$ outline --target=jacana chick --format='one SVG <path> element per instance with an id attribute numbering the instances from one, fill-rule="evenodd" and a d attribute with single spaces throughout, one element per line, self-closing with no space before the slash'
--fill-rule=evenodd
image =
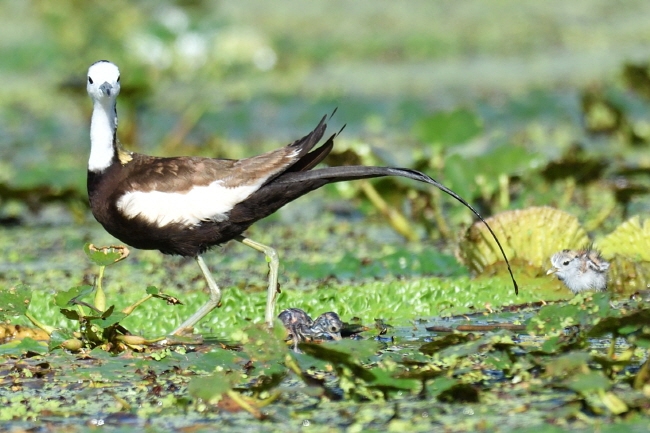
<path id="1" fill-rule="evenodd" d="M 298 347 L 299 342 L 310 341 L 316 339 L 325 339 L 342 340 L 341 334 L 340 334 L 343 324 L 337 313 L 333 312 L 327 312 L 320 315 L 314 321 L 304 310 L 297 308 L 289 308 L 282 311 L 278 316 L 286 330 L 288 339 L 292 341 L 293 345 L 292 347 L 295 352 L 301 353 Z"/>
<path id="2" fill-rule="evenodd" d="M 311 328 L 314 322 L 308 314 L 304 310 L 297 308 L 291 308 L 283 310 L 278 316 L 278 319 L 282 322 L 287 332 L 287 336 L 293 343 L 293 351 L 300 353 L 297 345 L 301 342 L 311 338 L 312 334 Z"/>
<path id="3" fill-rule="evenodd" d="M 481 221 L 485 222 L 476 210 L 454 192 L 423 173 L 414 170 L 386 167 L 348 166 L 314 169 L 332 150 L 336 134 L 329 137 L 322 145 L 315 147 L 326 131 L 325 116 L 312 132 L 284 147 L 256 156 L 239 160 L 192 157 L 154 157 L 124 150 L 117 139 L 118 122 L 116 100 L 120 92 L 120 72 L 116 64 L 103 60 L 90 65 L 87 77 L 87 91 L 94 104 L 90 130 L 91 148 L 88 166 L 87 188 L 93 215 L 111 235 L 134 248 L 158 250 L 163 253 L 195 258 L 206 280 L 210 293 L 209 301 L 174 330 L 172 334 L 179 334 L 192 327 L 220 303 L 221 293 L 201 255 L 214 246 L 235 240 L 264 253 L 269 261 L 269 281 L 264 321 L 271 326 L 274 318 L 279 260 L 275 250 L 245 237 L 241 234 L 255 222 L 273 213 L 286 204 L 316 189 L 333 182 L 388 176 L 400 176 L 435 186 L 468 207 Z M 516 293 L 518 288 L 506 256 L 491 228 L 486 226 L 496 241 L 507 264 Z"/>
<path id="4" fill-rule="evenodd" d="M 328 337 L 337 340 L 341 340 L 341 332 L 343 324 L 337 313 L 333 312 L 326 312 L 316 318 L 310 328 L 310 331 L 313 338 L 319 338 Z"/>
<path id="5" fill-rule="evenodd" d="M 575 294 L 585 291 L 591 290 L 598 291 L 605 291 L 607 287 L 607 277 L 610 264 L 602 257 L 598 251 L 592 248 L 586 248 L 581 250 L 570 250 L 566 249 L 554 254 L 551 258 L 552 268 L 547 271 L 547 274 L 555 274 L 560 281 Z"/>

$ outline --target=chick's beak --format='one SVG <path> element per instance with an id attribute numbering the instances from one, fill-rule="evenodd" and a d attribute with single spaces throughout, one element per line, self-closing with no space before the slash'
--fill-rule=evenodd
<path id="1" fill-rule="evenodd" d="M 105 82 L 99 86 L 100 91 L 104 94 L 108 96 L 111 96 L 112 86 L 110 83 L 106 82 Z"/>
<path id="2" fill-rule="evenodd" d="M 341 334 L 338 332 L 336 333 L 331 333 L 329 334 L 333 339 L 339 341 L 337 340 L 342 340 Z"/>
<path id="3" fill-rule="evenodd" d="M 552 268 L 548 270 L 547 269 L 546 275 L 548 275 L 556 273 L 559 270 L 556 268 Z"/>

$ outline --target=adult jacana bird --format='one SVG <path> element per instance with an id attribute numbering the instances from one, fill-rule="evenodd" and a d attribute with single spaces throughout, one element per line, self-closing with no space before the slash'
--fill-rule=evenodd
<path id="1" fill-rule="evenodd" d="M 311 133 L 285 147 L 256 156 L 239 160 L 192 157 L 156 157 L 134 153 L 123 149 L 117 139 L 118 120 L 115 101 L 120 92 L 120 73 L 116 64 L 103 60 L 90 65 L 87 78 L 87 91 L 94 104 L 90 128 L 91 148 L 88 166 L 87 186 L 92 213 L 108 232 L 121 241 L 136 248 L 158 250 L 165 254 L 194 257 L 206 279 L 210 294 L 208 302 L 172 332 L 176 335 L 193 326 L 220 303 L 221 293 L 202 257 L 211 247 L 235 240 L 264 253 L 269 260 L 269 276 L 265 320 L 269 325 L 273 324 L 276 297 L 279 259 L 274 249 L 244 237 L 242 233 L 255 222 L 273 213 L 286 204 L 324 185 L 335 182 L 386 176 L 399 176 L 434 185 L 466 206 L 482 221 L 486 222 L 466 201 L 440 183 L 420 172 L 400 168 L 361 166 L 329 167 L 314 169 L 332 150 L 336 133 L 315 148 L 325 133 L 325 116 Z M 506 261 L 516 292 L 517 285 L 504 252 L 497 238 L 488 226 Z"/>

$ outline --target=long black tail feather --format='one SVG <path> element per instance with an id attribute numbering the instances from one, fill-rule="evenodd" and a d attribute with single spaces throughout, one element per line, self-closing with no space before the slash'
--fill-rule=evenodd
<path id="1" fill-rule="evenodd" d="M 313 180 L 324 180 L 328 183 L 350 180 L 388 176 L 397 176 L 407 178 L 432 185 L 454 198 L 472 211 L 485 225 L 497 244 L 506 264 L 517 295 L 519 290 L 507 257 L 496 235 L 482 216 L 465 200 L 453 191 L 434 179 L 418 171 L 409 169 L 386 167 L 360 166 L 339 166 L 337 167 L 329 167 L 308 171 L 288 172 L 280 176 L 274 183 L 279 184 L 283 184 L 308 181 Z"/>

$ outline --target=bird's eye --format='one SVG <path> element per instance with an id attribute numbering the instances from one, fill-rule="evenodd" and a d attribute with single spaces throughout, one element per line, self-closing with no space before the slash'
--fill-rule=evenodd
<path id="1" fill-rule="evenodd" d="M 565 260 L 562 264 L 565 266 L 568 266 L 570 262 L 569 260 Z"/>
<path id="2" fill-rule="evenodd" d="M 338 330 L 336 326 L 331 326 L 330 328 L 330 332 L 338 332 Z"/>
<path id="3" fill-rule="evenodd" d="M 88 80 L 89 84 L 93 84 L 93 81 L 91 77 L 88 77 Z"/>
<path id="4" fill-rule="evenodd" d="M 117 81 L 119 84 L 120 80 L 120 76 L 118 76 Z"/>

